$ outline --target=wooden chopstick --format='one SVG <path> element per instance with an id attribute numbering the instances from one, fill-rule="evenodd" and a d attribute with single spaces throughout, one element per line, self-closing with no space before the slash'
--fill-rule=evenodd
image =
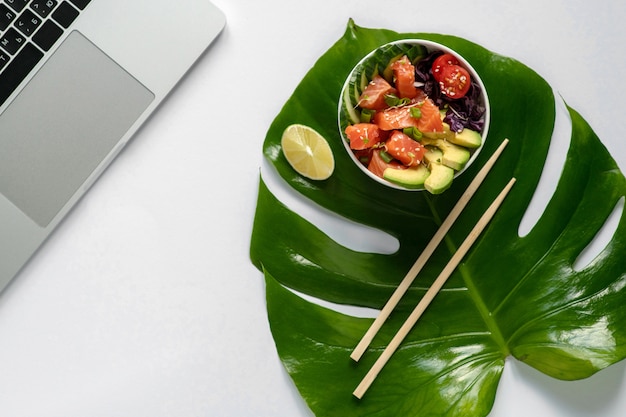
<path id="1" fill-rule="evenodd" d="M 350 356 L 354 361 L 359 361 L 375 336 L 414 280 L 441 241 L 481 184 L 508 143 L 508 139 L 505 139 L 475 177 L 446 218 L 424 250 L 413 265 L 394 292 L 372 324 L 355 348 Z"/>
<path id="2" fill-rule="evenodd" d="M 360 400 L 384 366 L 416 323 L 431 302 L 474 243 L 494 215 L 497 210 L 514 184 L 516 179 L 512 178 L 482 216 L 429 289 L 391 341 L 355 390 L 352 394 Z"/>

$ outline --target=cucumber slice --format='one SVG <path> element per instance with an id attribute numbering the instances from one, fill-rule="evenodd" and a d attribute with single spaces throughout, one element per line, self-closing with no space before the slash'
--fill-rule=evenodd
<path id="1" fill-rule="evenodd" d="M 360 113 L 356 109 L 350 97 L 350 88 L 346 88 L 344 92 L 343 101 L 343 110 L 347 115 L 350 120 L 352 124 L 359 123 L 360 119 Z M 342 128 L 346 128 L 343 125 Z"/>

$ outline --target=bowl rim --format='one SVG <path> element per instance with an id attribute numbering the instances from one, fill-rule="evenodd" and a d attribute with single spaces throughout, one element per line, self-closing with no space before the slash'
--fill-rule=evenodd
<path id="1" fill-rule="evenodd" d="M 425 187 L 415 188 L 407 188 L 389 181 L 376 175 L 370 171 L 357 159 L 346 138 L 342 128 L 342 111 L 344 96 L 345 92 L 357 70 L 380 49 L 396 44 L 418 44 L 426 47 L 429 53 L 438 50 L 453 54 L 479 85 L 485 108 L 484 119 L 484 126 L 481 132 L 482 144 L 472 154 L 470 158 L 463 168 L 454 174 L 454 180 L 467 170 L 477 158 L 484 147 L 488 134 L 490 123 L 490 102 L 487 91 L 481 77 L 473 67 L 460 53 L 449 47 L 440 43 L 426 39 L 416 38 L 407 38 L 405 39 L 400 39 L 385 43 L 372 50 L 363 57 L 354 66 L 348 75 L 341 89 L 337 111 L 338 128 L 342 141 L 343 145 L 352 161 L 356 164 L 358 168 L 370 178 L 379 183 L 391 188 L 407 191 L 424 191 Z"/>

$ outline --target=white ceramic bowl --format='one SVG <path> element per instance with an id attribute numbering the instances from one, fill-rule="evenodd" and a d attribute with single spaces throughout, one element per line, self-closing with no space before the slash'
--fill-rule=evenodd
<path id="1" fill-rule="evenodd" d="M 473 149 L 469 160 L 461 170 L 455 172 L 454 178 L 458 177 L 473 163 L 484 146 L 487 136 L 490 120 L 490 110 L 489 101 L 485 87 L 480 76 L 470 64 L 457 52 L 443 45 L 432 41 L 419 39 L 403 39 L 383 45 L 367 54 L 353 69 L 344 83 L 339 100 L 338 115 L 339 129 L 344 146 L 350 157 L 363 173 L 377 182 L 396 189 L 411 191 L 421 191 L 425 188 L 407 188 L 395 183 L 386 180 L 369 171 L 365 165 L 360 162 L 351 148 L 344 132 L 346 126 L 353 123 L 344 108 L 346 104 L 345 97 L 352 93 L 347 89 L 354 88 L 355 83 L 367 65 L 372 63 L 383 51 L 395 46 L 408 47 L 415 45 L 425 48 L 428 54 L 438 51 L 451 54 L 456 57 L 460 65 L 468 71 L 472 79 L 480 89 L 479 103 L 485 108 L 483 129 L 480 131 L 482 139 L 480 147 Z M 356 103 L 349 102 L 355 107 Z"/>

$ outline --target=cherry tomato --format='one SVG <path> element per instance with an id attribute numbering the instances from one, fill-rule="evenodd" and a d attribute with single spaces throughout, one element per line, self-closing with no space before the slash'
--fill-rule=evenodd
<path id="1" fill-rule="evenodd" d="M 458 65 L 449 65 L 443 67 L 441 71 L 441 79 L 438 80 L 440 87 L 442 93 L 452 99 L 458 99 L 464 97 L 470 88 L 471 82 L 470 73 L 462 67 Z"/>
<path id="2" fill-rule="evenodd" d="M 435 59 L 432 66 L 432 74 L 436 81 L 440 82 L 442 77 L 442 72 L 443 68 L 452 65 L 459 65 L 459 62 L 456 57 L 449 53 L 444 53 Z"/>

